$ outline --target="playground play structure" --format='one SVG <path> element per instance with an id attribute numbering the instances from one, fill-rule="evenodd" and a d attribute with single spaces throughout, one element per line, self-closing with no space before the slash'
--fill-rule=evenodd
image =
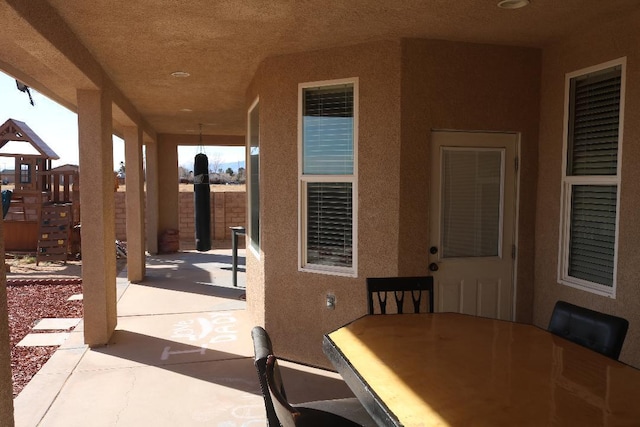
<path id="1" fill-rule="evenodd" d="M 3 200 L 8 206 L 4 220 L 5 251 L 10 252 L 36 252 L 36 261 L 50 260 L 66 261 L 69 254 L 80 254 L 80 232 L 79 174 L 77 167 L 69 166 L 52 169 L 52 160 L 59 159 L 58 155 L 25 123 L 10 118 L 0 128 L 0 157 L 14 158 L 14 169 L 12 174 L 3 173 L 2 180 Z"/>

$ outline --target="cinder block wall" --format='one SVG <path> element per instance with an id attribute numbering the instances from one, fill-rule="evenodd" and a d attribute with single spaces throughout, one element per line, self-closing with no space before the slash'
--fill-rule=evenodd
<path id="1" fill-rule="evenodd" d="M 115 217 L 116 239 L 126 241 L 126 201 L 125 192 L 115 192 Z"/>
<path id="2" fill-rule="evenodd" d="M 240 191 L 234 192 L 211 192 L 210 202 L 211 206 L 211 240 L 216 241 L 231 240 L 230 226 L 246 226 L 246 192 Z M 190 192 L 180 192 L 178 197 L 179 205 L 179 232 L 181 242 L 195 245 L 194 195 Z M 115 210 L 116 238 L 120 240 L 126 240 L 126 217 L 125 192 L 115 192 Z"/>

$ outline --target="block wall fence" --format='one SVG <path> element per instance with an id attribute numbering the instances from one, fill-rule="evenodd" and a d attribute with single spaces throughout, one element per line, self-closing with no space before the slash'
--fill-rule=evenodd
<path id="1" fill-rule="evenodd" d="M 231 231 L 229 227 L 236 226 L 246 226 L 246 192 L 242 191 L 234 192 L 211 192 L 210 202 L 211 206 L 211 241 L 231 241 Z M 179 236 L 181 244 L 186 247 L 195 246 L 194 194 L 190 192 L 179 192 Z M 115 192 L 115 216 L 116 236 L 117 240 L 126 240 L 126 219 L 125 192 Z"/>

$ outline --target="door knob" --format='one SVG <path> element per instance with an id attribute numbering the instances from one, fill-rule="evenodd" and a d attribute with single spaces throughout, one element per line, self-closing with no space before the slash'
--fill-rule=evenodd
<path id="1" fill-rule="evenodd" d="M 429 252 L 432 254 L 437 254 L 438 250 L 439 249 L 435 246 L 431 246 L 433 247 L 430 247 Z"/>
<path id="2" fill-rule="evenodd" d="M 438 271 L 439 268 L 437 263 L 430 263 L 428 269 L 433 272 Z"/>

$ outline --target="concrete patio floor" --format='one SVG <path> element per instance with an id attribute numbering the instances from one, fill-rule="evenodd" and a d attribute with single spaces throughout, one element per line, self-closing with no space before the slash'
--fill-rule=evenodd
<path id="1" fill-rule="evenodd" d="M 245 275 L 243 267 L 238 272 L 238 288 L 231 286 L 231 250 L 217 249 L 202 253 L 191 251 L 147 257 L 147 277 L 142 284 L 128 284 L 125 271 L 117 278 L 118 296 L 118 324 L 108 346 L 89 350 L 83 343 L 82 322 L 14 401 L 16 427 L 45 426 L 190 426 L 203 425 L 225 427 L 266 426 L 264 405 L 253 361 L 253 349 L 250 333 L 253 323 L 241 297 L 244 293 Z M 283 361 L 281 365 L 288 396 L 292 403 L 353 396 L 338 374 Z M 241 249 L 238 255 L 243 266 L 245 252 Z"/>

